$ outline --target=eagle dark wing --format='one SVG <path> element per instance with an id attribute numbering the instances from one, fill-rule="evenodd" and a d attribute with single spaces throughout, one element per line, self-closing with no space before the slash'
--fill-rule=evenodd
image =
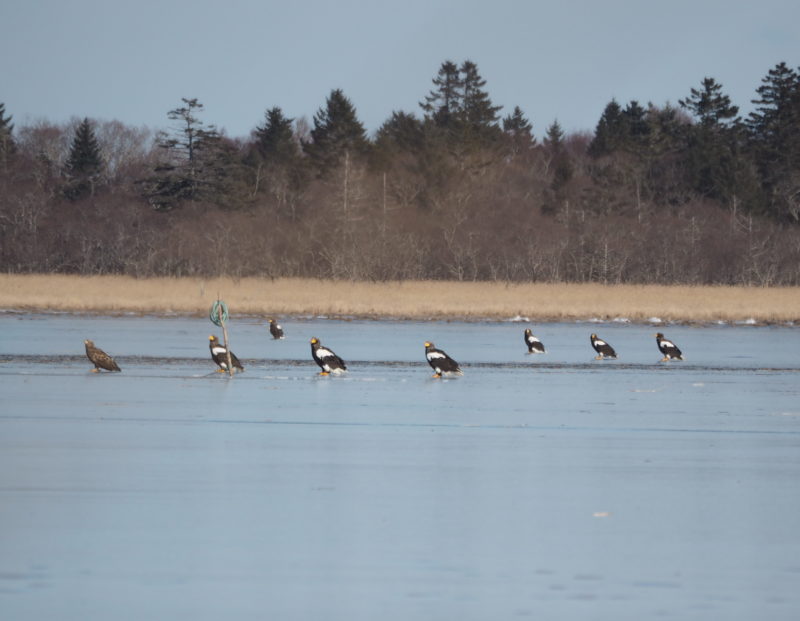
<path id="1" fill-rule="evenodd" d="M 243 366 L 239 360 L 233 352 L 230 353 L 231 359 L 231 363 L 233 367 L 241 371 L 245 371 L 244 370 Z M 227 360 L 224 361 L 227 362 Z"/>
<path id="2" fill-rule="evenodd" d="M 346 371 L 346 363 L 337 355 L 331 350 L 325 347 L 321 346 L 314 350 L 313 351 L 315 360 L 322 369 L 329 372 L 339 370 Z"/>
<path id="3" fill-rule="evenodd" d="M 430 365 L 438 374 L 445 373 L 460 373 L 461 371 L 458 363 L 443 351 L 438 349 L 429 349 L 426 353 L 426 358 Z"/>
<path id="4" fill-rule="evenodd" d="M 665 357 L 677 359 L 682 359 L 682 353 L 680 349 L 672 342 L 667 339 L 663 338 L 658 338 L 658 346 L 660 350 Z"/>

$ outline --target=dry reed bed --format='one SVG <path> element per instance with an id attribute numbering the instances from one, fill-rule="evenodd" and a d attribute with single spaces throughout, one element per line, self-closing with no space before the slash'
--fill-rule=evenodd
<path id="1" fill-rule="evenodd" d="M 519 284 L 425 281 L 376 283 L 303 279 L 158 278 L 138 279 L 122 276 L 0 275 L 0 307 L 13 310 L 106 313 L 178 314 L 203 315 L 218 297 L 226 301 L 232 313 L 251 315 L 295 315 L 414 318 L 421 319 L 506 319 L 519 316 L 538 321 L 627 318 L 633 321 L 647 321 L 654 317 L 667 321 L 705 322 L 754 320 L 766 323 L 800 320 L 800 288 L 699 287 L 580 284 Z"/>

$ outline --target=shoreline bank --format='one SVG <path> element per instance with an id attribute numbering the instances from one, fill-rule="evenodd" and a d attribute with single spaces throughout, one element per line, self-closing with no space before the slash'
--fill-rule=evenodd
<path id="1" fill-rule="evenodd" d="M 135 278 L 124 276 L 83 276 L 40 274 L 0 274 L 0 309 L 7 312 L 59 312 L 119 315 L 123 314 L 204 316 L 216 299 L 224 299 L 231 313 L 255 317 L 284 316 L 371 319 L 442 320 L 478 321 L 487 320 L 546 322 L 573 321 L 629 321 L 635 323 L 739 323 L 784 324 L 800 321 L 800 287 L 755 288 L 751 287 L 575 284 L 425 281 L 377 282 L 330 281 L 294 278 L 269 279 L 251 278 Z"/>

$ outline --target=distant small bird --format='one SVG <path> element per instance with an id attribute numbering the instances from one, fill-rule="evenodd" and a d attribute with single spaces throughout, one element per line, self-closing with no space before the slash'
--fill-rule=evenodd
<path id="1" fill-rule="evenodd" d="M 284 338 L 284 332 L 281 326 L 277 322 L 275 318 L 269 318 L 269 329 L 272 336 L 276 340 Z"/>
<path id="2" fill-rule="evenodd" d="M 526 329 L 524 333 L 524 340 L 528 348 L 528 353 L 545 353 L 545 348 L 543 344 L 537 337 L 533 335 L 531 329 Z"/>
<path id="3" fill-rule="evenodd" d="M 103 351 L 95 346 L 92 340 L 84 340 L 86 354 L 89 359 L 94 365 L 95 368 L 91 369 L 91 372 L 98 372 L 102 369 L 113 372 L 120 372 L 121 370 L 113 358 Z"/>
<path id="4" fill-rule="evenodd" d="M 322 370 L 319 375 L 339 374 L 343 373 L 347 370 L 345 362 L 331 350 L 321 345 L 320 340 L 316 337 L 312 337 L 310 341 L 312 357 Z"/>
<path id="5" fill-rule="evenodd" d="M 614 349 L 606 342 L 601 339 L 595 334 L 593 333 L 590 337 L 592 346 L 598 354 L 594 359 L 599 360 L 607 358 L 612 359 L 616 359 L 617 355 Z"/>
<path id="6" fill-rule="evenodd" d="M 215 335 L 209 335 L 209 344 L 212 360 L 221 368 L 216 371 L 219 372 L 228 372 L 227 349 L 218 339 Z M 233 352 L 230 352 L 231 364 L 233 368 L 243 372 L 244 370 L 243 366 Z"/>
<path id="7" fill-rule="evenodd" d="M 671 341 L 665 338 L 661 332 L 655 334 L 658 347 L 661 352 L 664 356 L 661 361 L 679 360 L 683 360 L 683 356 L 681 350 Z"/>
<path id="8" fill-rule="evenodd" d="M 441 378 L 443 374 L 464 375 L 458 363 L 449 356 L 442 350 L 436 348 L 432 342 L 427 341 L 424 343 L 426 359 L 435 372 L 433 378 Z"/>

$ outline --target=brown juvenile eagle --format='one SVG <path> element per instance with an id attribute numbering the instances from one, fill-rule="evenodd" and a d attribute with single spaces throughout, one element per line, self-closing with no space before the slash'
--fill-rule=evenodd
<path id="1" fill-rule="evenodd" d="M 84 341 L 85 345 L 86 355 L 93 364 L 95 368 L 91 369 L 91 372 L 98 372 L 102 369 L 114 372 L 114 371 L 118 372 L 122 371 L 113 358 L 103 351 L 95 346 L 92 340 L 87 339 Z"/>

